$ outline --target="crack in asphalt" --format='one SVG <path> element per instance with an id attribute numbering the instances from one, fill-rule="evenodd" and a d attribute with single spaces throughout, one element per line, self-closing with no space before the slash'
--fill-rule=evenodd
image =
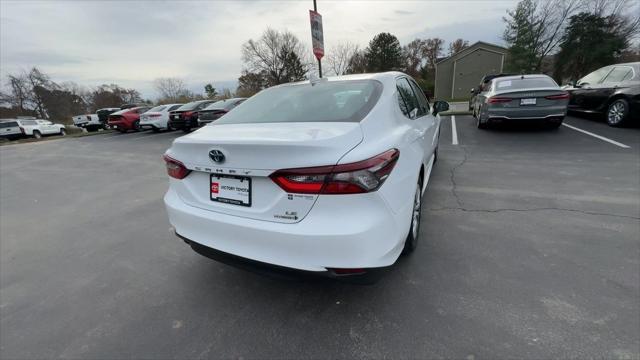
<path id="1" fill-rule="evenodd" d="M 564 208 L 553 207 L 531 208 L 526 209 L 510 208 L 488 209 L 472 209 L 461 207 L 442 207 L 438 208 L 432 208 L 428 211 L 452 211 L 475 212 L 491 213 L 508 212 L 522 212 L 545 211 L 560 211 L 582 213 L 580 214 L 599 216 L 604 216 L 633 219 L 636 220 L 640 220 L 640 217 L 630 216 L 628 215 L 612 214 L 597 212 L 588 211 L 576 209 Z"/>
<path id="2" fill-rule="evenodd" d="M 466 163 L 468 159 L 468 155 L 465 146 L 460 147 L 463 151 L 464 157 L 462 161 L 458 164 L 452 167 L 450 171 L 450 180 L 452 184 L 452 191 L 451 189 L 452 194 L 455 199 L 456 202 L 459 207 L 462 207 L 462 201 L 459 196 L 457 192 L 457 184 L 455 180 L 455 172 Z"/>

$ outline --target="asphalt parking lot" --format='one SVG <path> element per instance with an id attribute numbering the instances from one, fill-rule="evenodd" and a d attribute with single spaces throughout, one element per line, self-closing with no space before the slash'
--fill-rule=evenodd
<path id="1" fill-rule="evenodd" d="M 423 202 L 421 243 L 413 256 L 401 258 L 393 270 L 374 286 L 360 286 L 328 281 L 274 279 L 232 268 L 198 255 L 171 233 L 162 201 L 168 182 L 161 155 L 179 133 L 115 133 L 1 147 L 0 155 L 0 358 L 445 358 L 640 358 L 640 128 L 615 129 L 589 119 L 569 117 L 559 130 L 517 126 L 486 131 L 477 129 L 469 115 L 443 118 L 439 157 Z"/>

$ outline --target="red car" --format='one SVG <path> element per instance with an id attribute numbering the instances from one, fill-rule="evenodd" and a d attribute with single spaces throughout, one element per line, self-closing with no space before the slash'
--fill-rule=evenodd
<path id="1" fill-rule="evenodd" d="M 117 112 L 110 114 L 108 120 L 108 125 L 114 128 L 123 133 L 129 130 L 140 131 L 140 115 L 150 109 L 150 107 L 135 107 L 132 108 L 121 110 Z"/>

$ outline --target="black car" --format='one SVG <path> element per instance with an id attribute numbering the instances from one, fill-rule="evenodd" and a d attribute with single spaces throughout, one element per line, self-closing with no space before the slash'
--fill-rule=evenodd
<path id="1" fill-rule="evenodd" d="M 240 104 L 246 100 L 246 98 L 230 98 L 232 99 L 221 100 L 211 104 L 199 112 L 198 117 L 198 124 L 201 126 L 216 120 L 233 109 Z"/>
<path id="2" fill-rule="evenodd" d="M 570 95 L 568 110 L 578 112 L 605 114 L 607 123 L 611 126 L 622 126 L 633 119 L 640 120 L 640 62 L 611 65 L 601 68 L 590 73 L 566 88 Z"/>
<path id="3" fill-rule="evenodd" d="M 475 99 L 478 94 L 483 91 L 485 86 L 492 80 L 499 77 L 512 76 L 516 74 L 503 73 L 498 74 L 490 74 L 483 76 L 479 84 L 476 88 L 471 88 L 471 98 L 469 101 L 469 111 L 472 111 L 474 109 L 474 105 Z"/>
<path id="4" fill-rule="evenodd" d="M 214 100 L 200 100 L 185 104 L 174 110 L 169 113 L 168 129 L 181 129 L 185 132 L 189 132 L 192 128 L 196 128 L 199 126 L 198 121 L 198 112 L 216 101 Z"/>

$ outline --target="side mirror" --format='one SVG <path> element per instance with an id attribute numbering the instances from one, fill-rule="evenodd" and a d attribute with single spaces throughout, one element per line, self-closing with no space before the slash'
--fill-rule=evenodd
<path id="1" fill-rule="evenodd" d="M 441 112 L 448 111 L 449 109 L 449 103 L 445 101 L 435 101 L 434 105 L 433 106 L 433 115 L 435 115 Z"/>
<path id="2" fill-rule="evenodd" d="M 418 110 L 419 109 L 415 108 L 412 110 L 411 111 L 409 115 L 411 119 L 415 119 L 417 118 Z"/>
<path id="3" fill-rule="evenodd" d="M 470 92 L 471 94 L 475 94 L 475 88 L 471 88 Z"/>

